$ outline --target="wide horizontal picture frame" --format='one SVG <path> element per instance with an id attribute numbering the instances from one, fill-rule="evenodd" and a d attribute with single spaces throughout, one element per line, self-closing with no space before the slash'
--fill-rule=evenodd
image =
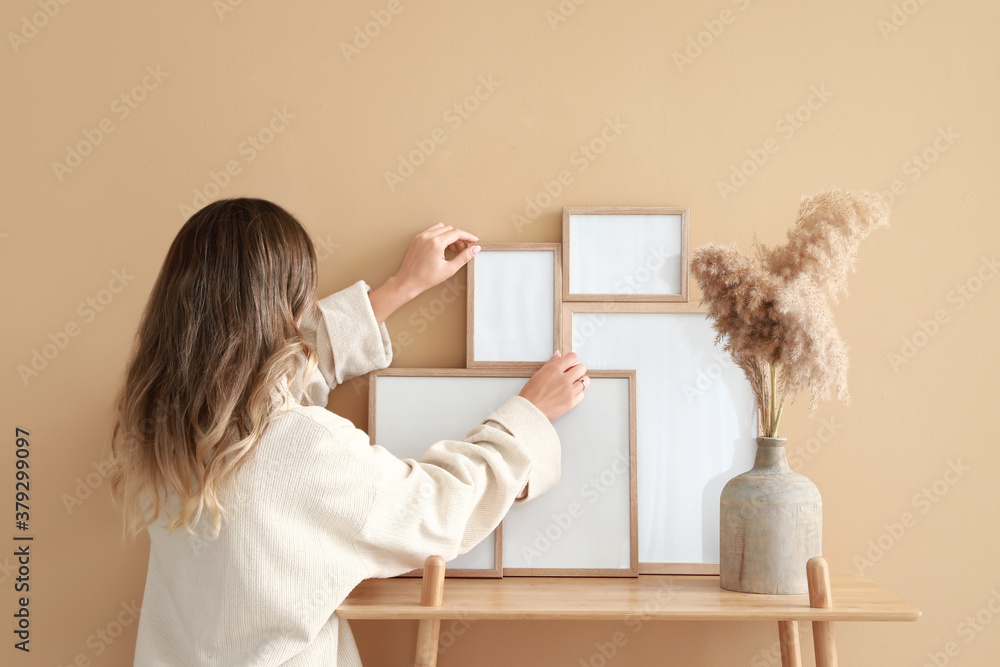
<path id="1" fill-rule="evenodd" d="M 752 467 L 758 424 L 756 405 L 750 385 L 741 371 L 714 342 L 715 334 L 704 308 L 695 303 L 607 302 L 563 302 L 563 350 L 576 352 L 591 374 L 605 365 L 636 368 L 637 381 L 639 574 L 718 575 L 719 496 L 726 481 Z"/>
<path id="2" fill-rule="evenodd" d="M 451 570 L 450 576 L 638 576 L 638 549 L 636 459 L 635 373 L 631 370 L 608 369 L 587 374 L 593 380 L 587 391 L 596 399 L 588 404 L 589 395 L 572 410 L 552 422 L 563 447 L 563 468 L 559 486 L 536 499 L 513 507 L 496 531 L 495 562 L 501 565 L 499 572 L 476 569 Z M 580 440 L 567 434 L 579 432 L 593 433 L 602 421 L 612 424 L 616 421 L 619 427 L 618 434 L 623 456 L 627 446 L 627 473 L 607 482 L 616 492 L 600 494 L 601 504 L 583 513 L 589 521 L 601 520 L 609 506 L 615 514 L 607 521 L 608 533 L 618 535 L 615 541 L 601 534 L 605 549 L 618 548 L 620 567 L 541 567 L 511 568 L 504 566 L 504 552 L 514 549 L 521 553 L 518 535 L 530 530 L 530 513 L 544 512 L 548 504 L 554 503 L 564 511 L 560 497 L 576 489 L 574 458 L 582 463 L 600 464 L 601 460 L 592 456 L 572 456 L 572 446 Z M 408 409 L 430 422 L 437 419 L 433 407 L 442 405 L 442 399 L 454 399 L 438 412 L 455 413 L 455 405 L 464 405 L 468 414 L 461 419 L 466 432 L 482 422 L 497 407 L 514 395 L 542 364 L 526 363 L 519 366 L 465 369 L 445 368 L 388 368 L 369 373 L 369 431 L 373 443 L 381 445 L 379 425 L 387 423 L 379 416 L 380 396 L 392 380 L 406 380 L 405 394 L 414 398 Z M 622 401 L 621 405 L 606 407 L 597 399 L 596 383 L 604 383 Z M 590 540 L 587 521 L 579 520 L 572 538 L 583 544 Z M 546 552 L 542 560 L 548 562 L 573 545 L 568 540 Z M 472 385 L 446 381 L 447 379 L 487 379 L 478 390 Z M 424 448 L 452 434 L 422 438 Z M 421 571 L 415 570 L 407 576 L 413 576 Z"/>
<path id="3" fill-rule="evenodd" d="M 689 208 L 666 206 L 634 207 L 606 206 L 569 206 L 563 208 L 562 301 L 688 302 L 689 262 Z"/>
<path id="4" fill-rule="evenodd" d="M 535 243 L 499 242 L 495 243 L 480 243 L 481 251 L 467 263 L 467 367 L 518 367 L 526 363 L 541 363 L 550 358 L 561 338 L 562 268 L 562 243 Z"/>

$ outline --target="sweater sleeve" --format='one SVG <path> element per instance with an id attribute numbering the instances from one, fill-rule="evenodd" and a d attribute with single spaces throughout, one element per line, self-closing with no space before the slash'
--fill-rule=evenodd
<path id="1" fill-rule="evenodd" d="M 555 486 L 560 476 L 560 442 L 553 425 L 535 405 L 521 396 L 513 396 L 467 433 L 465 440 L 443 440 L 435 443 L 418 459 L 399 459 L 377 444 L 371 447 L 374 487 L 371 503 L 354 543 L 359 555 L 368 565 L 370 577 L 391 577 L 421 566 L 428 555 L 442 555 L 446 561 L 470 550 L 494 530 L 514 502 L 526 502 Z M 527 493 L 522 499 L 516 499 L 527 484 Z"/>
<path id="2" fill-rule="evenodd" d="M 319 362 L 317 370 L 307 378 L 296 377 L 293 391 L 306 405 L 326 406 L 329 393 L 336 385 L 371 371 L 388 367 L 392 359 L 392 345 L 385 323 L 378 324 L 368 294 L 372 288 L 362 279 L 353 284 L 318 301 L 303 317 L 299 328 L 305 339 L 316 351 Z"/>

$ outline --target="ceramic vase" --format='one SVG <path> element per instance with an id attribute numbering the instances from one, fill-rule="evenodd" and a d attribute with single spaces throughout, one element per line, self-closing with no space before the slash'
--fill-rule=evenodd
<path id="1" fill-rule="evenodd" d="M 722 491 L 720 517 L 720 584 L 722 588 L 740 592 L 764 594 L 800 594 L 808 592 L 806 564 L 811 557 L 822 555 L 822 505 L 819 490 L 809 479 L 791 470 L 788 466 L 785 449 L 786 438 L 758 437 L 755 461 L 752 469 L 731 479 Z"/>

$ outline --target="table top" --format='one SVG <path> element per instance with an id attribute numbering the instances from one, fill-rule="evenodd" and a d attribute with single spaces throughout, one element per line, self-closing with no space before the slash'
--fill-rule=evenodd
<path id="1" fill-rule="evenodd" d="M 418 578 L 373 579 L 362 582 L 338 608 L 337 614 L 346 619 L 401 619 L 560 620 L 695 620 L 728 621 L 747 620 L 916 621 L 921 612 L 866 577 L 846 574 L 831 574 L 833 607 L 828 609 L 810 608 L 808 595 L 764 595 L 737 593 L 719 588 L 719 576 L 644 575 L 634 578 L 505 577 L 498 579 L 449 578 L 445 580 L 442 607 L 428 607 L 419 605 L 422 580 Z"/>

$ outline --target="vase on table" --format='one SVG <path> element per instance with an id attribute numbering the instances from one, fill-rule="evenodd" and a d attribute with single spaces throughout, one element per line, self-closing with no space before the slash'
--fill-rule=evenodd
<path id="1" fill-rule="evenodd" d="M 720 584 L 722 588 L 740 592 L 766 594 L 800 594 L 808 592 L 806 564 L 810 558 L 822 555 L 822 502 L 818 489 L 808 478 L 793 471 L 788 466 L 785 449 L 786 438 L 758 437 L 755 461 L 752 469 L 731 479 L 721 493 L 720 524 Z"/>

